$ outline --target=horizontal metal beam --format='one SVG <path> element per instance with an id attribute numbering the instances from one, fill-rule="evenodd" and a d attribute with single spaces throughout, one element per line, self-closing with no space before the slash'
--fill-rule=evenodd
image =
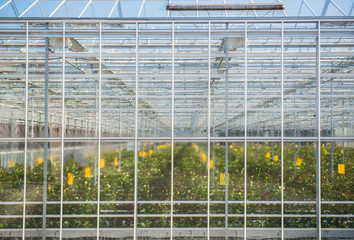
<path id="1" fill-rule="evenodd" d="M 246 3 L 242 4 L 169 4 L 166 6 L 166 10 L 173 11 L 216 11 L 231 10 L 235 11 L 250 10 L 284 10 L 285 8 L 283 3 Z"/>

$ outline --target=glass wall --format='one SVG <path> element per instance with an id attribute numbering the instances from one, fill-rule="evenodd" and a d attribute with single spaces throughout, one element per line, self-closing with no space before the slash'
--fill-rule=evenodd
<path id="1" fill-rule="evenodd" d="M 354 108 L 354 63 L 352 54 L 354 47 L 354 23 L 348 20 L 314 21 L 277 20 L 267 21 L 153 21 L 54 21 L 0 22 L 0 236 L 5 239 L 124 239 L 195 239 L 314 239 L 319 238 L 344 239 L 354 236 L 353 210 Z"/>

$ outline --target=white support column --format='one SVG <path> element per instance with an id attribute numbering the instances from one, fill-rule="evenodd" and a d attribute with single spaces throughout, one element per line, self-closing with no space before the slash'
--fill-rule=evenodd
<path id="1" fill-rule="evenodd" d="M 208 165 L 207 188 L 207 239 L 209 240 L 210 238 L 210 148 L 211 128 L 211 112 L 210 108 L 211 104 L 211 95 L 210 97 L 211 91 L 211 24 L 209 21 L 208 26 L 208 124 L 207 128 L 208 133 L 207 158 L 208 162 L 207 167 Z"/>
<path id="2" fill-rule="evenodd" d="M 172 99 L 171 106 L 171 154 L 171 194 L 170 219 L 170 229 L 171 227 L 170 235 L 170 239 L 173 240 L 173 213 L 174 207 L 173 209 L 174 193 L 174 142 L 174 120 L 175 122 L 174 115 L 174 91 L 175 91 L 174 87 L 175 81 L 174 77 L 175 67 L 175 37 L 174 33 L 175 34 L 174 30 L 175 26 L 174 22 L 172 22 L 172 74 L 171 99 Z"/>
<path id="3" fill-rule="evenodd" d="M 26 197 L 27 173 L 26 169 L 27 165 L 27 158 L 28 138 L 28 85 L 28 79 L 29 81 L 28 74 L 28 66 L 29 68 L 28 59 L 29 44 L 28 27 L 28 22 L 26 22 L 26 57 L 25 82 L 25 133 L 24 154 L 24 173 L 23 194 L 23 220 L 22 225 L 23 223 L 22 230 L 22 239 L 25 239 L 25 232 L 26 202 Z"/>
<path id="4" fill-rule="evenodd" d="M 102 71 L 102 24 L 103 23 L 99 22 L 99 82 L 98 80 L 99 85 L 98 114 L 98 163 L 97 172 L 98 170 L 97 177 L 97 184 L 98 188 L 97 193 L 97 232 L 96 234 L 97 240 L 99 240 L 99 234 L 100 226 L 99 228 L 100 218 L 100 181 L 101 151 L 101 124 L 102 126 L 101 119 L 101 108 L 102 88 L 102 77 L 101 79 Z"/>
<path id="5" fill-rule="evenodd" d="M 316 205 L 317 227 L 317 239 L 321 239 L 321 137 L 320 114 L 320 82 L 321 84 L 320 77 L 320 26 L 321 22 L 319 21 L 318 20 L 317 25 L 318 34 L 316 42 L 316 116 L 317 138 L 317 146 L 316 169 Z"/>
<path id="6" fill-rule="evenodd" d="M 284 170 L 284 140 L 284 23 L 282 20 L 281 25 L 281 239 L 283 240 L 284 238 Z"/>
<path id="7" fill-rule="evenodd" d="M 60 225 L 59 238 L 60 240 L 62 239 L 63 217 L 63 195 L 64 175 L 64 159 L 65 161 L 64 154 L 65 154 L 64 147 L 65 147 L 64 140 L 66 128 L 65 125 L 65 22 L 63 22 L 63 42 L 62 49 L 63 53 L 62 60 L 62 117 L 61 122 L 62 126 L 61 141 L 61 172 L 60 176 L 61 180 L 60 204 Z"/>
<path id="8" fill-rule="evenodd" d="M 247 216 L 246 218 L 247 212 L 246 204 L 247 198 L 247 77 L 248 79 L 247 72 L 247 25 L 247 21 L 245 21 L 245 29 L 244 36 L 245 34 L 244 41 L 244 102 L 244 121 L 245 119 L 244 125 L 245 129 L 244 136 L 244 183 L 244 239 L 247 239 L 247 231 L 246 224 Z"/>
<path id="9" fill-rule="evenodd" d="M 135 83 L 135 92 L 136 96 L 135 101 L 135 149 L 134 160 L 135 158 L 134 168 L 134 236 L 133 234 L 134 240 L 138 239 L 137 238 L 137 197 L 138 190 L 137 192 L 138 182 L 138 152 L 138 75 L 138 69 L 139 71 L 138 64 L 138 57 L 139 45 L 138 47 L 139 39 L 138 31 L 139 25 L 137 21 L 136 23 L 136 43 L 135 41 L 136 47 L 136 62 Z"/>

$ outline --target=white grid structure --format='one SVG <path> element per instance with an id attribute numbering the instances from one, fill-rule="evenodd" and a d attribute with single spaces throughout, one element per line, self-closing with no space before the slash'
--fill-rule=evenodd
<path id="1" fill-rule="evenodd" d="M 5 194 L 0 203 L 6 210 L 1 215 L 4 227 L 0 231 L 3 237 L 42 238 L 135 238 L 208 238 L 227 237 L 250 239 L 266 236 L 271 239 L 302 238 L 350 238 L 353 234 L 353 216 L 351 212 L 340 212 L 339 208 L 350 209 L 354 202 L 350 188 L 352 176 L 354 128 L 353 56 L 354 34 L 352 19 L 339 18 L 335 19 L 257 20 L 177 20 L 50 20 L 0 21 L 1 53 L 1 102 L 2 128 L 10 130 L 0 132 L 2 170 L 11 176 L 21 177 L 14 180 L 2 178 L 2 184 L 13 184 L 12 192 L 21 192 L 22 197 L 16 200 Z M 145 182 L 138 164 L 145 166 L 145 148 L 158 151 L 160 146 L 170 147 L 169 198 L 141 199 L 139 181 Z M 185 182 L 178 178 L 179 148 L 195 144 L 199 153 L 206 152 L 206 171 L 198 169 L 205 175 L 207 186 L 195 200 L 177 193 Z M 117 159 L 127 165 L 133 163 L 133 173 L 124 176 L 133 178 L 131 189 L 118 188 L 111 195 L 127 194 L 115 200 L 103 200 L 106 194 L 106 167 L 100 165 L 108 164 L 108 155 L 122 144 L 126 145 L 118 151 L 126 157 Z M 304 196 L 301 200 L 283 191 L 291 184 L 286 168 L 294 167 L 293 177 L 299 177 L 297 159 L 293 167 L 288 164 L 289 153 L 316 161 L 307 165 L 315 172 L 315 198 Z M 274 175 L 269 181 L 271 188 L 262 187 L 263 192 L 275 193 L 275 197 L 258 194 L 251 182 L 260 177 L 250 173 L 255 168 L 263 168 L 258 165 L 250 165 L 264 148 L 269 155 Z M 226 165 L 237 162 L 227 153 L 217 160 L 213 157 L 214 143 L 222 150 L 236 148 L 242 153 L 238 160 L 243 161 L 243 184 L 230 178 Z M 36 169 L 45 176 L 32 154 L 42 156 L 53 172 L 48 171 L 50 184 L 59 194 L 47 189 L 49 196 L 46 202 L 36 198 L 34 190 L 42 188 L 45 182 L 33 177 Z M 69 172 L 84 166 L 94 170 L 90 180 L 79 182 L 88 185 L 82 192 L 69 185 Z M 343 187 L 344 194 L 335 199 L 326 196 L 329 185 L 346 183 Z M 330 165 L 332 177 L 334 164 L 346 164 L 345 174 L 339 173 L 328 183 L 325 175 Z M 211 169 L 225 174 L 224 191 L 222 183 L 216 189 L 212 184 Z M 316 225 L 290 227 L 289 219 L 315 219 Z M 230 219 L 243 219 L 243 226 L 223 225 L 220 219 L 215 226 L 213 220 L 220 217 Z M 31 212 L 48 205 L 47 222 L 40 227 L 41 212 Z M 46 122 L 34 118 L 31 108 L 48 116 Z M 145 219 L 166 219 L 151 227 L 143 226 Z M 168 210 L 163 211 L 140 208 L 144 204 L 150 207 L 167 205 Z M 212 199 L 216 191 L 222 191 L 228 199 Z M 220 211 L 234 206 L 241 207 L 244 211 L 226 212 Z M 239 198 L 227 195 L 243 185 Z M 10 213 L 8 207 L 22 205 L 21 212 Z M 191 227 L 183 226 L 181 219 L 200 219 L 191 222 Z M 61 124 L 56 128 L 49 116 L 58 116 Z M 17 156 L 16 163 L 19 172 L 14 172 L 9 162 Z M 253 206 L 269 206 L 270 211 L 252 210 Z M 266 112 L 262 120 L 256 119 L 252 112 Z M 23 116 L 8 117 L 7 112 L 24 112 Z M 217 106 L 226 106 L 231 116 L 224 117 L 225 113 Z M 45 82 L 49 85 L 49 96 L 43 96 Z M 315 210 L 303 210 L 299 205 L 315 206 Z M 49 125 L 49 136 L 45 137 L 42 128 Z M 91 128 L 80 123 L 83 119 L 92 123 Z M 59 39 L 61 46 L 55 49 L 54 41 Z M 285 115 L 294 112 L 294 122 Z M 182 204 L 196 206 L 194 212 Z M 119 169 L 113 175 L 118 178 L 123 170 Z M 297 208 L 291 213 L 285 208 L 289 206 Z M 82 212 L 70 213 L 76 206 Z M 48 77 L 44 76 L 43 66 L 48 70 Z M 279 149 L 280 160 L 274 156 Z M 41 99 L 50 107 L 43 107 Z M 48 155 L 43 155 L 48 144 Z M 217 203 L 223 206 L 214 210 Z M 35 98 L 40 100 L 30 106 Z M 225 159 L 225 166 L 218 163 Z M 125 219 L 117 222 L 109 219 Z M 124 182 L 127 187 L 131 179 Z M 267 226 L 256 226 L 260 222 Z M 22 41 L 15 39 L 22 35 Z M 270 191 L 279 187 L 280 191 Z M 280 207 L 280 211 L 270 208 Z M 117 99 L 121 101 L 108 104 Z M 326 212 L 320 209 L 325 206 Z"/>

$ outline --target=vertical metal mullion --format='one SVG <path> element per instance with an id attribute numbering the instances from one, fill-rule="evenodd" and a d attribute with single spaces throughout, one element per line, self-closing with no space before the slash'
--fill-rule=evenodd
<path id="1" fill-rule="evenodd" d="M 320 114 L 320 82 L 321 84 L 320 77 L 320 21 L 318 21 L 317 24 L 318 34 L 316 44 L 316 117 L 317 135 L 318 139 L 317 146 L 316 171 L 316 206 L 317 228 L 317 239 L 321 239 L 321 183 L 320 179 L 321 175 L 321 137 Z"/>
<path id="2" fill-rule="evenodd" d="M 138 124 L 138 69 L 139 71 L 138 65 L 139 61 L 138 60 L 138 53 L 139 49 L 138 44 L 139 43 L 138 38 L 139 37 L 138 32 L 139 25 L 137 21 L 136 23 L 136 63 L 135 84 L 135 92 L 136 96 L 135 101 L 135 141 L 134 165 L 134 236 L 133 234 L 134 240 L 138 239 L 137 238 L 137 198 L 138 174 Z"/>
<path id="3" fill-rule="evenodd" d="M 61 182 L 60 203 L 60 224 L 59 239 L 61 240 L 62 239 L 62 235 L 63 215 L 63 189 L 64 179 L 63 181 L 64 175 L 64 151 L 65 143 L 64 145 L 65 127 L 65 22 L 63 22 L 63 42 L 62 49 L 63 53 L 62 62 L 62 117 L 61 121 L 62 123 L 61 144 L 61 178 Z"/>
<path id="4" fill-rule="evenodd" d="M 284 239 L 284 193 L 283 189 L 284 185 L 283 183 L 284 179 L 284 170 L 283 172 L 284 166 L 284 162 L 283 158 L 284 154 L 284 23 L 282 20 L 281 25 L 281 239 Z"/>
<path id="5" fill-rule="evenodd" d="M 99 234 L 100 226 L 99 228 L 100 220 L 100 178 L 101 158 L 101 102 L 102 94 L 101 96 L 102 81 L 101 77 L 102 73 L 102 24 L 103 23 L 99 22 L 99 82 L 98 80 L 99 85 L 98 114 L 98 162 L 99 162 L 97 170 L 98 171 L 97 176 L 97 187 L 98 185 L 97 192 L 97 230 L 96 237 L 97 235 L 97 240 L 99 240 Z"/>
<path id="6" fill-rule="evenodd" d="M 210 127 L 211 115 L 210 106 L 211 100 L 210 102 L 211 86 L 211 36 L 211 24 L 212 23 L 208 22 L 208 127 L 207 125 L 208 131 L 208 140 L 207 145 L 208 143 L 207 150 L 207 157 L 208 165 L 207 163 L 208 169 L 207 184 L 207 239 L 209 240 L 210 238 L 210 137 L 211 139 L 210 131 Z"/>
<path id="7" fill-rule="evenodd" d="M 229 39 L 227 36 L 225 39 L 225 137 L 228 138 L 229 136 L 228 132 L 229 130 L 228 124 L 229 114 L 229 98 L 228 94 L 229 90 L 229 48 Z M 229 172 L 228 167 L 228 149 L 229 145 L 227 141 L 225 144 L 225 207 L 225 235 L 227 240 L 228 238 L 228 187 L 229 189 L 228 182 L 229 177 L 228 172 Z M 226 28 L 228 31 L 228 23 L 226 23 Z"/>
<path id="8" fill-rule="evenodd" d="M 43 192 L 42 221 L 42 240 L 46 240 L 46 226 L 47 204 L 48 178 L 47 174 L 48 170 L 48 144 L 49 146 L 48 139 L 49 135 L 48 134 L 48 126 L 49 104 L 49 95 L 48 97 L 49 91 L 49 37 L 46 37 L 45 40 L 45 75 L 45 90 L 44 113 L 44 136 L 45 140 L 44 144 L 43 169 Z M 48 23 L 46 23 L 46 29 L 48 29 Z"/>
<path id="9" fill-rule="evenodd" d="M 174 187 L 174 173 L 173 175 L 174 169 L 174 119 L 174 96 L 174 87 L 175 81 L 174 77 L 175 65 L 175 59 L 174 61 L 175 55 L 175 43 L 174 45 L 175 37 L 174 27 L 175 28 L 174 22 L 172 22 L 172 83 L 171 96 L 172 100 L 171 105 L 171 112 L 172 110 L 171 117 L 171 194 L 170 219 L 170 229 L 171 227 L 170 235 L 170 239 L 172 240 L 173 238 L 173 215 Z"/>
<path id="10" fill-rule="evenodd" d="M 248 78 L 247 71 L 247 20 L 245 23 L 245 30 L 244 35 L 245 33 L 244 44 L 244 94 L 244 117 L 245 121 L 244 125 L 245 127 L 244 138 L 245 136 L 244 143 L 244 239 L 247 239 L 247 229 L 246 224 L 247 216 L 246 218 L 247 212 L 246 213 L 247 189 L 247 76 Z"/>
<path id="11" fill-rule="evenodd" d="M 28 124 L 28 74 L 28 66 L 29 68 L 28 61 L 29 42 L 28 29 L 28 22 L 26 22 L 26 56 L 25 63 L 26 67 L 25 72 L 25 133 L 24 154 L 24 174 L 23 195 L 23 220 L 22 225 L 23 223 L 22 230 L 22 239 L 25 239 L 25 231 L 26 201 L 26 192 L 27 176 L 26 172 L 27 164 L 27 158 L 28 130 L 27 132 Z"/>

